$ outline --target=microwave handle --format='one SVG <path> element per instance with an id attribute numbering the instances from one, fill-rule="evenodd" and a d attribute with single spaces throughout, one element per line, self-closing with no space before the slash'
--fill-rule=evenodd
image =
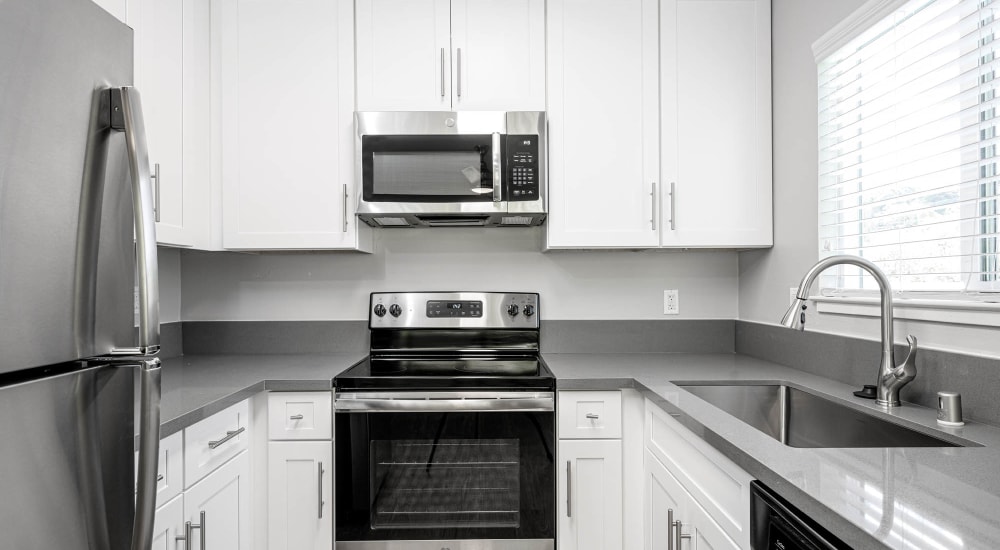
<path id="1" fill-rule="evenodd" d="M 500 133 L 492 133 L 493 171 L 493 202 L 502 202 L 502 182 L 503 180 L 501 167 L 502 165 L 501 152 L 501 139 L 502 137 Z"/>

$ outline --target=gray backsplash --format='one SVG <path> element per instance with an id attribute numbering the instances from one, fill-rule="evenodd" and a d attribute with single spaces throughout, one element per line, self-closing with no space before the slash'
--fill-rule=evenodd
<path id="1" fill-rule="evenodd" d="M 735 348 L 737 353 L 748 355 L 856 386 L 875 383 L 881 352 L 881 344 L 877 341 L 806 331 L 791 330 L 778 326 L 737 320 Z M 918 349 L 916 364 L 918 376 L 900 393 L 902 401 L 937 408 L 937 391 L 947 390 L 961 393 L 964 414 L 966 418 L 1000 426 L 1000 360 L 929 349 Z M 896 344 L 895 351 L 898 363 L 905 357 L 906 346 Z"/>
<path id="2" fill-rule="evenodd" d="M 544 353 L 734 353 L 734 321 L 730 320 L 554 320 L 542 322 L 541 348 Z"/>
<path id="3" fill-rule="evenodd" d="M 369 335 L 366 321 L 185 321 L 183 329 L 184 354 L 251 354 L 274 353 L 296 354 L 307 353 L 366 352 L 369 348 Z"/>

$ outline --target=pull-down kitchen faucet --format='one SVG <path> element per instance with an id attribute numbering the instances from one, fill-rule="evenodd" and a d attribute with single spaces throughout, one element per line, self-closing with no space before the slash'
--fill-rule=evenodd
<path id="1" fill-rule="evenodd" d="M 907 336 L 909 351 L 903 363 L 895 367 L 893 344 L 893 311 L 892 296 L 889 281 L 877 266 L 864 258 L 845 255 L 837 255 L 820 260 L 808 271 L 799 286 L 794 300 L 782 319 L 781 324 L 788 328 L 804 330 L 807 306 L 806 301 L 809 290 L 817 276 L 826 269 L 835 265 L 848 264 L 857 266 L 871 273 L 879 285 L 881 301 L 881 336 L 882 352 L 876 386 L 876 404 L 886 407 L 896 407 L 900 405 L 899 390 L 916 377 L 915 359 L 917 348 L 917 339 L 911 335 Z"/>

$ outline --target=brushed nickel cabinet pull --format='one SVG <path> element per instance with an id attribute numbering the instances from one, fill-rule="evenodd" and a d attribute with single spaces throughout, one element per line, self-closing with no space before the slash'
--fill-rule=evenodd
<path id="1" fill-rule="evenodd" d="M 571 506 L 572 500 L 571 496 L 572 492 L 571 461 L 567 461 L 566 464 L 567 492 L 566 509 L 567 507 L 567 517 L 570 518 L 572 517 L 572 511 Z"/>
<path id="2" fill-rule="evenodd" d="M 457 97 L 461 99 L 462 93 L 462 48 L 457 48 L 457 60 L 456 64 L 457 80 Z"/>
<path id="3" fill-rule="evenodd" d="M 441 67 L 440 80 L 440 93 L 442 98 L 444 98 L 446 93 L 445 87 L 446 83 L 446 79 L 445 76 L 447 68 L 447 62 L 445 48 L 440 48 L 440 63 Z"/>
<path id="4" fill-rule="evenodd" d="M 239 429 L 232 431 L 227 431 L 226 436 L 219 440 L 209 441 L 208 445 L 210 449 L 215 449 L 221 445 L 227 442 L 245 431 L 245 427 L 240 427 Z"/>
<path id="5" fill-rule="evenodd" d="M 650 195 L 651 197 L 651 230 L 656 231 L 657 229 L 656 217 L 657 207 L 657 182 L 653 181 Z"/>
<path id="6" fill-rule="evenodd" d="M 323 518 L 323 509 L 325 503 L 323 499 L 323 480 L 324 474 L 323 463 L 319 461 L 318 466 L 318 485 L 317 489 L 318 499 L 318 518 L 321 519 Z"/>
<path id="7" fill-rule="evenodd" d="M 292 420 L 302 420 L 304 417 L 305 416 L 301 414 L 297 414 L 295 415 L 291 415 L 289 418 Z"/>

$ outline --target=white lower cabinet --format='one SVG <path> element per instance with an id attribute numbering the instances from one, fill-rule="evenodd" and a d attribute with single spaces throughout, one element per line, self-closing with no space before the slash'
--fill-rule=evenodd
<path id="1" fill-rule="evenodd" d="M 751 476 L 652 402 L 647 401 L 644 443 L 644 529 L 646 550 L 668 549 L 666 542 L 672 535 L 675 550 L 710 549 L 750 549 L 749 523 L 750 519 L 750 488 Z M 682 545 L 677 547 L 678 525 L 668 525 L 671 509 L 681 531 Z"/>
<path id="2" fill-rule="evenodd" d="M 622 441 L 617 439 L 601 440 L 559 440 L 558 493 L 558 546 L 560 550 L 620 550 L 622 546 Z"/>
<path id="3" fill-rule="evenodd" d="M 184 520 L 200 526 L 192 531 L 192 540 L 188 541 L 185 550 L 246 550 L 251 548 L 250 533 L 250 510 L 249 479 L 250 471 L 249 454 L 244 452 L 208 475 L 184 492 Z"/>
<path id="4" fill-rule="evenodd" d="M 332 442 L 328 441 L 271 441 L 268 448 L 268 550 L 330 550 L 333 538 Z"/>
<path id="5" fill-rule="evenodd" d="M 664 550 L 670 548 L 678 550 L 715 550 L 728 549 L 737 550 L 741 547 L 727 536 L 720 526 L 705 511 L 651 452 L 646 451 L 644 456 L 645 500 L 644 534 L 645 542 L 645 550 Z"/>
<path id="6" fill-rule="evenodd" d="M 184 503 L 183 496 L 178 495 L 171 500 L 159 507 L 155 512 L 152 544 L 150 548 L 154 550 L 178 550 L 177 537 L 184 535 Z"/>

